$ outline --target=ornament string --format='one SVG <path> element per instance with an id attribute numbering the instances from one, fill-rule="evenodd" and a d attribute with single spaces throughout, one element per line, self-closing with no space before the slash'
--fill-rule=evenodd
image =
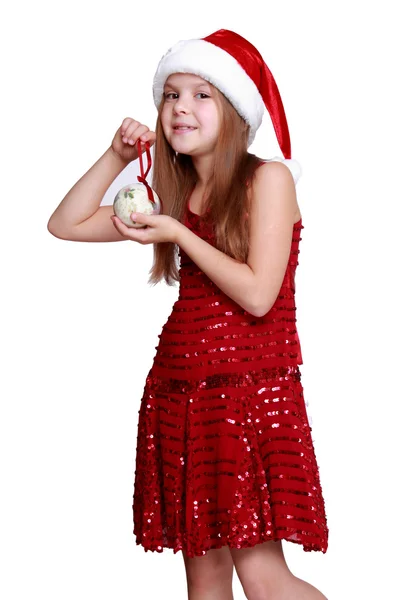
<path id="1" fill-rule="evenodd" d="M 155 203 L 153 191 L 152 189 L 146 180 L 146 178 L 151 168 L 152 164 L 150 149 L 149 142 L 144 142 L 146 152 L 147 162 L 147 168 L 144 173 L 143 163 L 141 143 L 142 143 L 139 138 L 136 142 L 138 146 L 138 153 L 139 159 L 141 176 L 137 176 L 137 180 L 145 185 L 149 199 L 154 206 Z M 163 212 L 163 203 L 161 198 L 159 198 L 161 207 L 161 212 Z"/>

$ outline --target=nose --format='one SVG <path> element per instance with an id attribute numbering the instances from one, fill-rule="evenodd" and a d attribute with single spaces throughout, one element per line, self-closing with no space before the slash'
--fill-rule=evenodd
<path id="1" fill-rule="evenodd" d="M 173 109 L 175 114 L 185 113 L 186 115 L 189 111 L 189 104 L 187 100 L 182 96 L 184 95 L 180 95 L 178 99 L 175 101 Z"/>

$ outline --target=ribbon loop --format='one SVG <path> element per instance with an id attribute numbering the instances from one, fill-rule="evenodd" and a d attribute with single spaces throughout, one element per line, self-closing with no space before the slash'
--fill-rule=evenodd
<path id="1" fill-rule="evenodd" d="M 139 138 L 137 141 L 141 175 L 137 177 L 138 181 L 144 184 L 147 190 L 149 200 L 154 204 L 155 204 L 154 196 L 153 191 L 146 180 L 146 178 L 151 168 L 152 164 L 149 143 L 144 141 L 146 153 L 148 166 L 146 172 L 144 172 L 143 165 L 142 153 L 141 142 Z"/>

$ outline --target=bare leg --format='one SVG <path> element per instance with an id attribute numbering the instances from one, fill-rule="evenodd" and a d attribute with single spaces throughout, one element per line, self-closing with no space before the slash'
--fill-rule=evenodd
<path id="1" fill-rule="evenodd" d="M 228 547 L 226 546 L 219 549 L 211 549 L 203 556 L 197 556 L 193 558 L 188 558 L 184 550 L 182 553 L 185 565 L 188 591 L 188 600 L 233 600 L 232 580 L 233 576 L 233 561 Z"/>
<path id="2" fill-rule="evenodd" d="M 319 590 L 307 582 L 292 575 L 291 581 L 285 583 L 284 587 L 280 589 L 277 589 L 275 593 L 271 595 L 270 600 L 327 600 L 327 597 L 322 594 Z"/>
<path id="3" fill-rule="evenodd" d="M 250 548 L 230 549 L 235 568 L 247 599 L 252 600 L 327 600 L 325 596 L 312 585 L 296 577 L 289 569 L 284 556 L 281 541 L 268 541 Z"/>

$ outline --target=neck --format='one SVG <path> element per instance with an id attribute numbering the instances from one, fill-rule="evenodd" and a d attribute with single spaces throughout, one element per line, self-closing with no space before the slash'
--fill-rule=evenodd
<path id="1" fill-rule="evenodd" d="M 192 156 L 193 165 L 197 173 L 198 178 L 197 187 L 201 189 L 206 187 L 211 177 L 213 166 L 213 155 L 208 155 L 206 156 Z"/>

